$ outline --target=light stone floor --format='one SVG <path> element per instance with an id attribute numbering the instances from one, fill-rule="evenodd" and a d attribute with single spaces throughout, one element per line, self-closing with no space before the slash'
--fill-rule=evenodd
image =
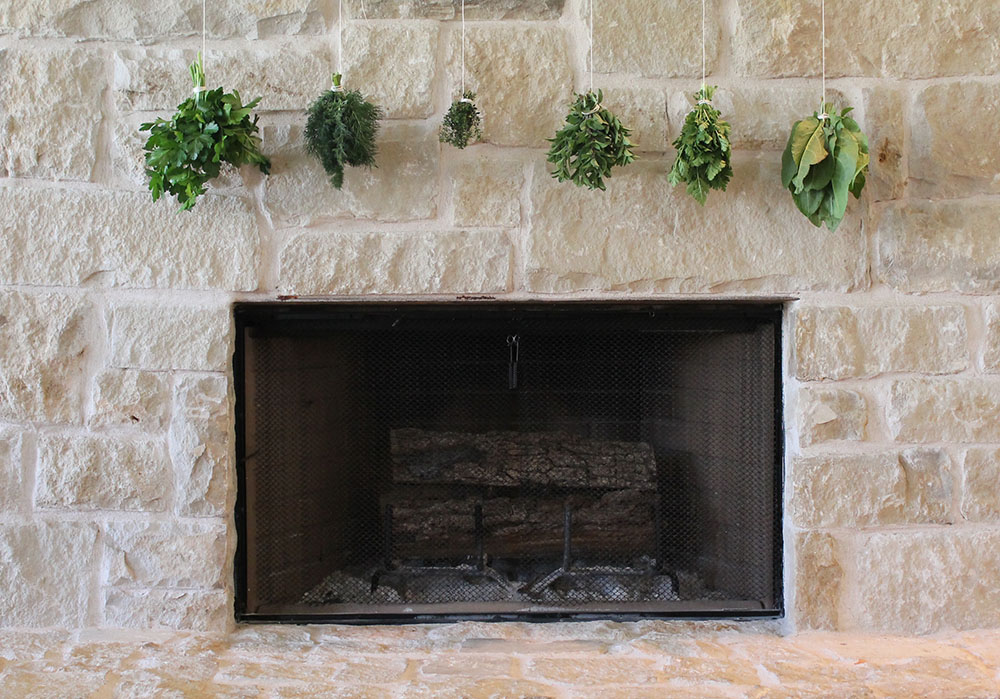
<path id="1" fill-rule="evenodd" d="M 442 626 L 352 627 L 242 627 L 227 636 L 171 632 L 0 632 L 0 697 L 363 697 L 671 697 L 1000 697 L 1000 631 L 978 631 L 919 638 L 818 633 L 781 637 L 767 624 L 645 622 L 630 624 L 598 622 L 583 624 L 459 624 Z"/>

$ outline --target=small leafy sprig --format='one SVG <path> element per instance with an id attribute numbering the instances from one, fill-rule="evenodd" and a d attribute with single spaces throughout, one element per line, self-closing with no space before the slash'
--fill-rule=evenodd
<path id="1" fill-rule="evenodd" d="M 568 180 L 579 186 L 606 191 L 605 178 L 610 177 L 613 166 L 626 166 L 635 160 L 632 148 L 636 145 L 629 138 L 631 133 L 614 114 L 602 106 L 603 93 L 600 91 L 577 95 L 562 129 L 552 139 L 547 161 L 556 165 L 552 175 L 561 182 Z"/>
<path id="2" fill-rule="evenodd" d="M 482 137 L 481 115 L 474 102 L 476 94 L 470 91 L 465 91 L 461 99 L 454 101 L 445 115 L 440 132 L 439 138 L 440 142 L 450 144 L 460 149 L 467 147 L 471 141 L 475 141 Z"/>
<path id="3" fill-rule="evenodd" d="M 709 103 L 717 88 L 713 86 L 703 86 L 694 96 L 697 105 L 688 113 L 680 134 L 673 144 L 677 151 L 677 156 L 668 177 L 672 185 L 686 183 L 687 192 L 704 206 L 710 189 L 725 190 L 733 175 L 730 137 L 730 124 L 720 119 L 721 113 Z"/>
<path id="4" fill-rule="evenodd" d="M 261 141 L 258 135 L 257 116 L 250 117 L 260 98 L 243 105 L 239 92 L 225 93 L 222 88 L 204 91 L 205 77 L 201 54 L 189 69 L 196 91 L 195 95 L 184 101 L 170 120 L 159 119 L 141 124 L 140 131 L 149 131 L 150 135 L 144 146 L 146 169 L 153 200 L 158 200 L 165 192 L 176 197 L 184 211 L 193 208 L 199 196 L 205 193 L 207 183 L 218 176 L 223 162 L 238 167 L 244 164 L 255 164 L 264 175 L 270 172 L 270 160 L 260 152 Z"/>
<path id="5" fill-rule="evenodd" d="M 308 110 L 308 118 L 304 133 L 307 151 L 320 160 L 334 187 L 340 189 L 343 184 L 345 166 L 376 167 L 377 146 L 376 142 L 382 111 L 379 107 L 364 99 L 359 91 L 341 91 L 341 74 L 334 74 L 333 79 L 334 89 L 329 90 L 315 100 Z"/>
<path id="6" fill-rule="evenodd" d="M 823 222 L 834 232 L 845 215 L 849 192 L 859 199 L 865 184 L 869 159 L 868 142 L 855 120 L 847 115 L 853 110 L 849 106 L 838 115 L 831 104 L 822 104 L 820 112 L 794 124 L 782 159 L 782 184 L 789 189 L 798 208 L 818 228 Z"/>

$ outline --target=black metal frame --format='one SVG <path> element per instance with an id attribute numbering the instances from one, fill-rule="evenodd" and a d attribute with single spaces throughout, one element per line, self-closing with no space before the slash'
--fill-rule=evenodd
<path id="1" fill-rule="evenodd" d="M 776 435 L 784 435 L 783 404 L 783 331 L 784 304 L 780 302 L 734 301 L 726 302 L 684 301 L 680 302 L 588 301 L 571 300 L 554 302 L 464 302 L 460 303 L 386 302 L 241 302 L 234 304 L 236 334 L 233 364 L 236 402 L 235 413 L 237 496 L 235 506 L 237 541 L 234 570 L 235 584 L 235 615 L 237 623 L 328 624 L 376 625 L 477 621 L 484 622 L 540 622 L 605 620 L 627 622 L 649 619 L 711 619 L 748 620 L 784 618 L 783 563 L 783 536 L 784 440 L 780 438 L 775 441 L 774 548 L 773 574 L 775 607 L 771 609 L 626 613 L 535 612 L 508 614 L 364 614 L 338 615 L 326 613 L 306 614 L 264 614 L 248 612 L 246 595 L 248 586 L 245 424 L 245 330 L 257 324 L 307 320 L 320 326 L 332 316 L 378 311 L 453 310 L 466 313 L 471 307 L 484 314 L 537 310 L 550 312 L 560 308 L 637 311 L 681 317 L 689 324 L 702 321 L 706 327 L 718 326 L 720 318 L 770 323 L 774 331 L 775 362 L 773 370 L 775 403 L 773 424 Z"/>

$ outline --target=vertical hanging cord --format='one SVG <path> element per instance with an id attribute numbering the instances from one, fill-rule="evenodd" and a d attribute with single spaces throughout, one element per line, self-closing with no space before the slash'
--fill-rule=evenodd
<path id="1" fill-rule="evenodd" d="M 343 0 L 339 0 L 338 5 L 338 70 L 342 75 L 343 71 L 343 17 L 342 10 Z"/>
<path id="2" fill-rule="evenodd" d="M 465 53 L 466 51 L 466 30 L 465 7 L 465 0 L 462 0 L 461 10 L 462 30 L 461 68 L 462 74 L 462 93 L 461 97 L 465 98 L 466 84 Z"/>
<path id="3" fill-rule="evenodd" d="M 202 64 L 204 68 L 205 57 L 207 52 L 206 45 L 207 28 L 206 11 L 206 6 L 207 0 L 202 0 L 203 9 L 202 46 Z"/>
<path id="4" fill-rule="evenodd" d="M 594 86 L 594 0 L 590 0 L 590 57 L 590 92 L 593 92 Z"/>
<path id="5" fill-rule="evenodd" d="M 826 89 L 825 46 L 825 0 L 821 0 L 821 30 L 822 40 L 821 44 L 822 68 L 822 102 L 824 106 L 826 103 Z M 825 106 L 822 108 L 825 114 Z"/>
<path id="6" fill-rule="evenodd" d="M 705 0 L 702 0 L 702 85 L 701 85 L 703 92 L 706 86 L 706 4 Z"/>

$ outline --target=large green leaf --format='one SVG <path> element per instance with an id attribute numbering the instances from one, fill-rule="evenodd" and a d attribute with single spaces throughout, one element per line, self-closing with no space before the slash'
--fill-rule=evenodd
<path id="1" fill-rule="evenodd" d="M 793 193 L 793 199 L 796 205 L 804 215 L 810 216 L 816 212 L 824 198 L 825 190 L 802 190 L 801 192 Z"/>
<path id="2" fill-rule="evenodd" d="M 816 124 L 807 136 L 804 129 L 800 127 L 801 134 L 792 133 L 797 142 L 793 144 L 793 158 L 798 148 L 800 139 L 805 137 L 800 157 L 796 159 L 798 166 L 797 173 L 791 182 L 797 192 L 803 188 L 803 182 L 809 171 L 810 167 L 820 162 L 829 155 L 826 145 L 826 136 L 822 125 L 818 119 L 812 118 L 802 121 L 802 124 Z"/>
<path id="3" fill-rule="evenodd" d="M 848 133 L 843 133 L 837 140 L 836 165 L 831 183 L 832 187 L 832 216 L 839 221 L 845 214 L 851 184 L 854 180 L 857 173 L 857 169 L 859 150 L 859 145 L 856 139 Z"/>

